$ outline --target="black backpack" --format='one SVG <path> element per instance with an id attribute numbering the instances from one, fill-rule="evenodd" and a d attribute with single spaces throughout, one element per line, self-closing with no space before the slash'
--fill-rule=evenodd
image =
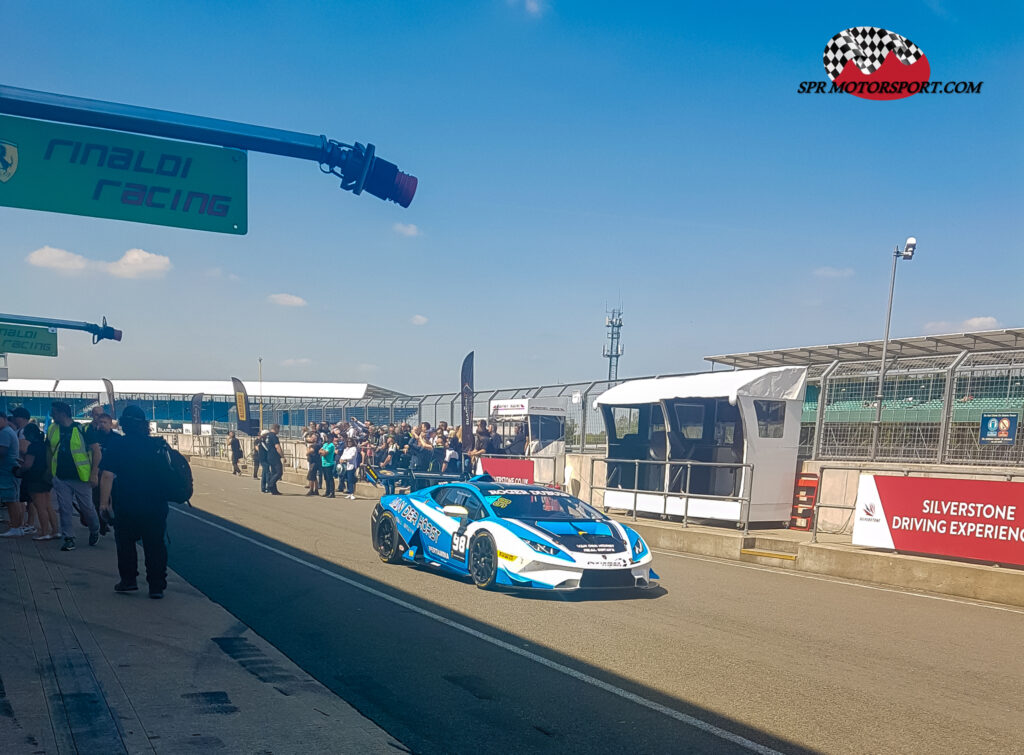
<path id="1" fill-rule="evenodd" d="M 188 460 L 179 452 L 171 447 L 162 439 L 156 439 L 155 449 L 158 456 L 158 486 L 164 500 L 175 503 L 185 503 L 189 501 L 194 492 L 192 472 Z"/>

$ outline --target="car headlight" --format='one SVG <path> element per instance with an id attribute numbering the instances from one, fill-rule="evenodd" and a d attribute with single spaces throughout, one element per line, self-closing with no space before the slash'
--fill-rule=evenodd
<path id="1" fill-rule="evenodd" d="M 560 550 L 552 546 L 529 540 L 524 539 L 524 542 L 535 551 L 544 554 L 554 556 L 559 554 Z"/>

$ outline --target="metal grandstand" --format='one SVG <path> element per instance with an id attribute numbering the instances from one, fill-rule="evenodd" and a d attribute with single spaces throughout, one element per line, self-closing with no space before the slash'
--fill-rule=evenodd
<path id="1" fill-rule="evenodd" d="M 983 416 L 1015 414 L 1024 420 L 1024 329 L 1001 330 L 890 339 L 882 402 L 881 444 L 875 460 L 886 461 L 1007 466 L 1024 466 L 1024 438 L 1005 445 L 985 444 L 979 439 Z M 882 341 L 859 342 L 742 353 L 705 357 L 710 362 L 739 369 L 784 365 L 807 365 L 808 385 L 801 432 L 801 455 L 806 458 L 856 460 L 869 459 L 882 347 Z"/>

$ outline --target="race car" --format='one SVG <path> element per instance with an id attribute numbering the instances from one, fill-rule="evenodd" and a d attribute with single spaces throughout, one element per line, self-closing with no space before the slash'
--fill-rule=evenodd
<path id="1" fill-rule="evenodd" d="M 382 562 L 434 566 L 452 574 L 469 577 L 482 590 L 500 587 L 570 590 L 593 588 L 648 588 L 659 578 L 651 568 L 652 554 L 641 535 L 566 492 L 541 486 L 498 483 L 486 475 L 463 482 L 440 484 L 405 495 L 384 495 L 371 514 L 372 544 Z"/>

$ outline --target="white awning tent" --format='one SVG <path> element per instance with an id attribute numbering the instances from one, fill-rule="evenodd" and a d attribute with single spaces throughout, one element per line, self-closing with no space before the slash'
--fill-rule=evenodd
<path id="1" fill-rule="evenodd" d="M 739 396 L 770 399 L 803 401 L 806 377 L 806 367 L 778 367 L 762 369 L 714 372 L 674 377 L 655 378 L 627 381 L 606 391 L 595 399 L 594 406 L 606 405 L 625 406 L 648 404 L 670 399 L 689 398 L 724 398 L 735 406 Z"/>
<path id="2" fill-rule="evenodd" d="M 716 500 L 691 496 L 686 500 L 679 495 L 656 493 L 635 494 L 609 489 L 605 495 L 605 505 L 614 508 L 680 515 L 685 511 L 691 517 L 740 521 L 744 515 L 742 500 L 749 496 L 749 522 L 781 522 L 789 520 L 792 506 L 807 369 L 801 365 L 627 381 L 604 392 L 594 402 L 595 407 L 639 407 L 647 405 L 662 405 L 685 400 L 721 400 L 738 407 L 742 423 L 742 458 L 735 463 L 752 465 L 752 474 L 744 467 L 736 500 Z M 784 418 L 780 434 L 777 425 L 770 429 L 759 423 L 758 411 L 765 401 L 784 403 Z M 732 463 L 722 449 L 714 449 L 713 460 Z"/>

